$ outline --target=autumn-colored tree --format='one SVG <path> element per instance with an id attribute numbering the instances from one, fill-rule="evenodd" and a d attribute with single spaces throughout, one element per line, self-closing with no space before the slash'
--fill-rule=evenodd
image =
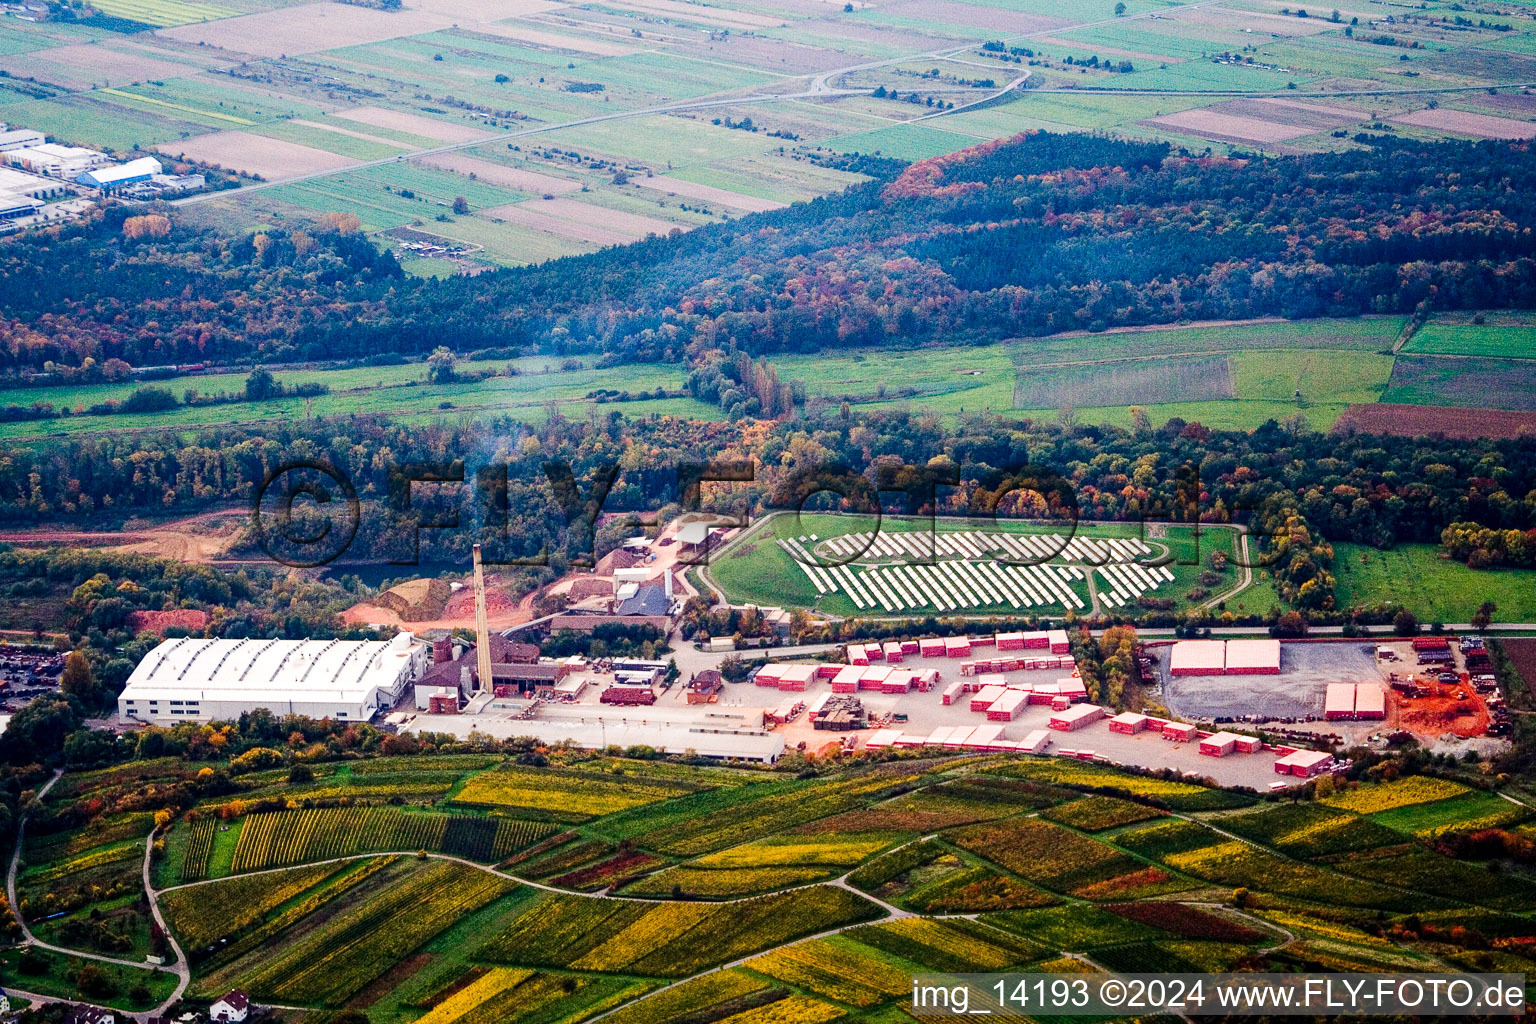
<path id="1" fill-rule="evenodd" d="M 95 679 L 88 659 L 82 650 L 74 650 L 67 655 L 61 680 L 60 687 L 65 696 L 76 698 L 88 707 L 94 704 L 98 696 Z"/>
<path id="2" fill-rule="evenodd" d="M 457 379 L 455 368 L 455 358 L 451 350 L 444 346 L 437 346 L 427 359 L 428 378 L 431 383 L 438 384 L 451 383 Z"/>
<path id="3" fill-rule="evenodd" d="M 319 222 L 320 226 L 323 230 L 336 232 L 344 235 L 357 234 L 361 229 L 361 223 L 359 218 L 356 214 L 347 212 L 327 212 L 320 217 Z"/>
<path id="4" fill-rule="evenodd" d="M 149 238 L 165 238 L 171 233 L 171 221 L 167 217 L 157 214 L 146 214 L 125 218 L 121 231 L 126 239 L 135 240 Z"/>

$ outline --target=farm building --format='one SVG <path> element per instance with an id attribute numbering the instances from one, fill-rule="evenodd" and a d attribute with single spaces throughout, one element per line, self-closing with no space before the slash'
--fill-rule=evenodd
<path id="1" fill-rule="evenodd" d="M 1326 690 L 1324 705 L 1324 718 L 1329 721 L 1348 720 L 1354 716 L 1355 684 L 1349 683 L 1329 683 Z"/>
<path id="2" fill-rule="evenodd" d="M 1174 676 L 1202 676 L 1223 674 L 1225 667 L 1225 642 L 1217 640 L 1187 640 L 1174 643 L 1170 657 L 1170 673 Z"/>
<path id="3" fill-rule="evenodd" d="M 151 157 L 142 157 L 119 165 L 95 168 L 77 176 L 75 180 L 80 184 L 105 190 L 109 190 L 140 182 L 147 181 L 162 173 L 163 167 L 159 161 Z"/>
<path id="4" fill-rule="evenodd" d="M 1084 704 L 1070 707 L 1062 711 L 1053 713 L 1049 720 L 1049 728 L 1060 731 L 1074 731 L 1101 719 L 1105 713 L 1103 708 L 1093 704 Z"/>
<path id="5" fill-rule="evenodd" d="M 1321 773 L 1332 761 L 1332 756 L 1325 751 L 1297 750 L 1277 760 L 1274 766 L 1275 773 L 1309 778 Z"/>
<path id="6" fill-rule="evenodd" d="M 396 702 L 428 668 L 428 647 L 404 632 L 388 641 L 221 639 L 179 638 L 162 642 L 139 663 L 117 701 L 121 719 L 162 724 L 190 720 L 231 720 L 262 707 L 279 716 L 292 714 L 310 717 L 367 721 L 381 708 Z"/>
<path id="7" fill-rule="evenodd" d="M 679 558 L 685 558 L 701 555 L 712 543 L 711 531 L 717 524 L 712 522 L 696 521 L 684 525 L 675 533 L 675 539 L 679 547 Z"/>
<path id="8" fill-rule="evenodd" d="M 1200 740 L 1198 749 L 1200 754 L 1208 756 L 1223 757 L 1235 751 L 1240 737 L 1236 734 L 1223 731 L 1213 734 Z"/>
<path id="9" fill-rule="evenodd" d="M 247 1019 L 251 1007 L 251 1003 L 248 994 L 239 988 L 228 992 L 210 1005 L 208 1013 L 210 1021 L 226 1024 L 239 1024 Z"/>
<path id="10" fill-rule="evenodd" d="M 1149 720 L 1146 715 L 1133 712 L 1124 712 L 1110 719 L 1108 724 L 1110 731 L 1125 734 L 1136 734 L 1147 728 Z"/>
<path id="11" fill-rule="evenodd" d="M 1225 660 L 1225 675 L 1245 675 L 1276 674 L 1280 673 L 1281 645 L 1278 639 L 1252 639 L 1248 640 L 1231 640 L 1226 643 Z"/>

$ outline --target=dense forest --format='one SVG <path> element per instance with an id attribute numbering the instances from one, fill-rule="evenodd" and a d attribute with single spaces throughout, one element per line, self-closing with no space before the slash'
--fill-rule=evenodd
<path id="1" fill-rule="evenodd" d="M 1288 430 L 1271 423 L 1251 432 L 1216 432 L 1177 420 L 1143 431 L 1033 423 L 987 415 L 963 416 L 952 426 L 931 415 L 883 412 L 840 419 L 709 423 L 671 418 L 553 420 L 536 428 L 509 420 L 484 424 L 404 424 L 377 417 L 309 421 L 278 427 L 216 427 L 187 436 L 122 435 L 0 450 L 0 522 L 52 521 L 83 514 L 185 513 L 248 500 L 271 471 L 298 457 L 328 462 L 353 483 L 362 512 L 349 558 L 410 562 L 415 558 L 419 524 L 448 521 L 457 512 L 460 528 L 419 530 L 422 558 L 465 561 L 469 544 L 482 539 L 493 558 L 528 558 L 548 550 L 548 566 L 528 569 L 531 580 L 602 554 L 593 545 L 613 541 L 629 529 L 620 521 L 595 529 L 595 511 L 673 514 L 690 498 L 679 488 L 682 466 L 714 459 L 752 462 L 752 481 L 704 486 L 703 501 L 722 510 L 751 513 L 797 505 L 820 484 L 853 495 L 842 507 L 858 508 L 874 486 L 906 488 L 883 499 L 904 511 L 1074 517 L 1086 520 L 1247 522 L 1271 537 L 1278 582 L 1287 599 L 1307 610 L 1333 608 L 1330 542 L 1353 541 L 1384 547 L 1403 541 L 1438 542 L 1453 525 L 1459 536 L 1478 526 L 1511 533 L 1536 528 L 1536 438 L 1472 442 L 1430 438 L 1357 437 Z M 404 465 L 420 479 L 442 467 L 463 481 L 415 486 L 409 504 L 400 499 Z M 569 466 L 576 491 L 563 493 L 551 484 L 550 464 Z M 922 481 L 947 478 L 954 484 L 927 491 Z M 606 475 L 613 482 L 605 495 L 591 488 Z M 813 503 L 825 508 L 836 496 L 822 493 Z"/>
<path id="2" fill-rule="evenodd" d="M 601 353 L 608 361 L 695 360 L 722 348 L 758 355 L 842 346 L 987 339 L 1194 319 L 1344 315 L 1452 308 L 1536 307 L 1536 166 L 1529 142 L 1431 142 L 1378 138 L 1366 149 L 1294 157 L 1234 159 L 1173 155 L 1167 146 L 1082 135 L 1030 134 L 910 165 L 870 164 L 874 179 L 840 194 L 675 235 L 529 267 L 439 281 L 407 280 L 394 261 L 340 219 L 312 232 L 276 230 L 229 238 L 176 223 L 165 238 L 125 233 L 126 208 L 108 208 L 96 220 L 0 243 L 0 374 L 121 361 L 138 366 L 210 361 L 334 359 L 494 347 Z"/>

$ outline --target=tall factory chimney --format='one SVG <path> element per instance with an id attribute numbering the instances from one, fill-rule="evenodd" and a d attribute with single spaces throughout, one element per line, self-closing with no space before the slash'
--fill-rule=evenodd
<path id="1" fill-rule="evenodd" d="M 487 608 L 482 563 L 481 545 L 475 544 L 473 548 L 474 586 L 476 622 L 476 642 L 478 685 L 478 692 L 491 692 L 493 688 Z"/>

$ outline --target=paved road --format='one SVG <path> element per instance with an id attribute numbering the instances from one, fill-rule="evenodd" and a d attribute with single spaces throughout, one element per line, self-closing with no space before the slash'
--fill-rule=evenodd
<path id="1" fill-rule="evenodd" d="M 138 1013 L 121 1013 L 139 1020 L 160 1015 L 181 996 L 189 980 L 185 958 L 167 929 L 166 935 L 178 957 L 174 965 L 161 966 L 53 945 L 37 938 L 24 919 L 17 900 L 16 882 L 23 845 L 27 818 L 24 813 L 18 824 L 16 842 L 7 875 L 6 886 L 7 897 L 23 937 L 22 945 L 29 945 L 70 956 L 142 970 L 157 970 L 178 975 L 178 984 L 172 996 L 156 1008 Z M 149 853 L 153 838 L 152 834 L 147 840 L 143 870 L 145 889 L 155 920 L 164 930 L 164 923 L 155 900 L 155 895 L 149 884 Z M 37 795 L 39 802 L 63 775 L 63 769 L 58 769 L 44 786 L 39 789 Z M 74 1001 L 35 995 L 22 992 L 25 997 L 45 1001 Z"/>
<path id="2" fill-rule="evenodd" d="M 171 968 L 177 976 L 178 982 L 171 995 L 161 1004 L 142 1016 L 164 1016 L 166 1011 L 182 997 L 190 981 L 190 971 L 186 956 L 166 923 L 158 904 L 158 893 L 153 886 L 151 861 L 155 832 L 146 837 L 145 852 L 142 867 L 142 882 L 154 921 L 168 942 L 175 958 Z"/>

